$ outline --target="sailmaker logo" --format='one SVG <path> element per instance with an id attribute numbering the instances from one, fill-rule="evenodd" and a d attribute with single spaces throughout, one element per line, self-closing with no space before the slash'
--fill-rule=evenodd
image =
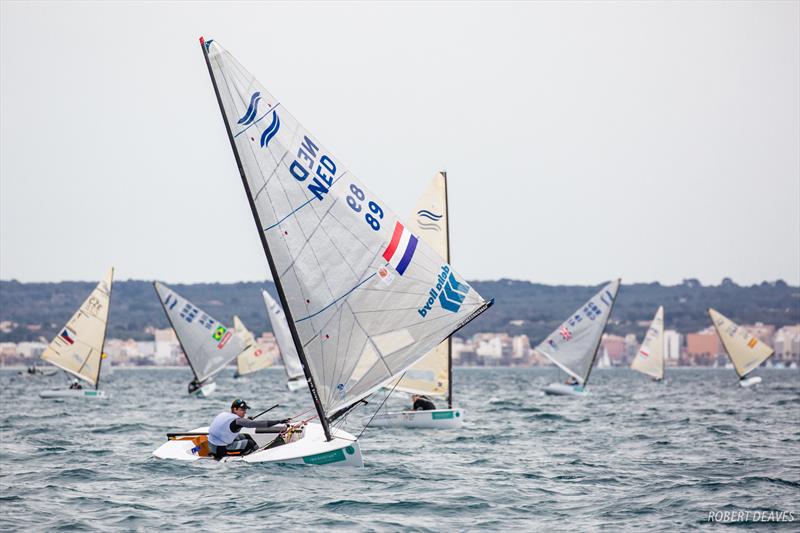
<path id="1" fill-rule="evenodd" d="M 430 289 L 428 298 L 424 306 L 417 311 L 423 318 L 430 312 L 437 299 L 444 310 L 455 313 L 458 312 L 470 289 L 469 285 L 465 283 L 459 283 L 450 270 L 449 265 L 443 265 L 437 280 L 436 286 Z"/>

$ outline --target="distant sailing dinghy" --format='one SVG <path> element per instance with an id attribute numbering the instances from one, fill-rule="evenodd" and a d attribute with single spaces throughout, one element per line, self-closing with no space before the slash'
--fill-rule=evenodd
<path id="1" fill-rule="evenodd" d="M 42 398 L 106 398 L 111 395 L 99 389 L 102 362 L 104 358 L 103 352 L 106 335 L 112 283 L 113 279 L 113 267 L 106 274 L 105 279 L 99 283 L 66 325 L 54 339 L 42 355 L 42 359 L 60 368 L 69 374 L 92 385 L 94 389 L 85 389 L 80 385 L 75 385 L 68 389 L 42 391 L 39 395 Z"/>
<path id="2" fill-rule="evenodd" d="M 720 339 L 739 377 L 739 385 L 744 388 L 760 383 L 762 377 L 755 376 L 748 378 L 746 376 L 775 353 L 773 349 L 720 313 L 709 307 L 708 313 Z"/>
<path id="3" fill-rule="evenodd" d="M 568 383 L 554 383 L 547 386 L 543 392 L 552 395 L 585 395 L 585 386 L 591 373 L 601 339 L 615 301 L 620 283 L 618 279 L 609 283 L 580 308 L 573 313 L 571 317 L 536 347 L 537 351 L 547 357 L 571 377 Z"/>
<path id="4" fill-rule="evenodd" d="M 415 394 L 447 400 L 447 409 L 426 410 L 379 413 L 372 419 L 371 425 L 377 427 L 393 427 L 441 429 L 459 428 L 463 426 L 463 409 L 453 409 L 452 398 L 452 371 L 451 338 L 448 338 L 409 369 L 401 379 L 387 385 L 385 389 L 410 394 Z M 438 253 L 449 262 L 449 218 L 447 202 L 447 187 L 446 172 L 437 172 L 427 189 L 420 199 L 411 218 L 409 226 L 413 234 L 418 235 Z M 369 422 L 367 417 L 363 423 Z"/>
<path id="5" fill-rule="evenodd" d="M 284 313 L 280 306 L 267 291 L 262 290 L 262 294 L 266 307 L 273 333 L 275 337 L 287 376 L 287 386 L 289 390 L 293 392 L 307 387 L 306 381 L 302 366 L 292 339 L 291 332 Z"/>
<path id="6" fill-rule="evenodd" d="M 434 250 L 405 227 L 394 213 L 315 138 L 224 49 L 215 42 L 200 41 L 247 197 L 317 415 L 297 422 L 279 441 L 272 441 L 250 454 L 224 458 L 229 460 L 363 466 L 360 444 L 354 436 L 338 428 L 354 407 L 405 371 L 454 332 L 484 311 L 492 303 L 481 298 Z M 186 434 L 169 433 L 167 442 L 154 452 L 157 457 L 193 461 L 206 457 L 204 427 Z M 446 284 L 459 289 L 457 296 L 438 298 Z"/>
<path id="7" fill-rule="evenodd" d="M 233 320 L 235 335 L 239 337 L 242 341 L 245 347 L 243 351 L 237 356 L 237 370 L 235 371 L 234 378 L 241 378 L 263 369 L 269 367 L 271 362 L 265 354 L 261 346 L 257 343 L 253 334 L 246 327 L 238 316 L 234 316 Z"/>
<path id="8" fill-rule="evenodd" d="M 244 342 L 225 326 L 162 283 L 154 282 L 154 286 L 171 326 L 174 330 L 194 376 L 194 380 L 189 385 L 188 393 L 201 397 L 209 397 L 216 389 L 216 384 L 213 379 L 223 368 L 245 350 Z"/>
<path id="9" fill-rule="evenodd" d="M 660 306 L 649 328 L 644 340 L 631 365 L 632 369 L 649 376 L 655 381 L 662 382 L 665 374 L 665 357 L 663 311 L 663 306 Z"/>

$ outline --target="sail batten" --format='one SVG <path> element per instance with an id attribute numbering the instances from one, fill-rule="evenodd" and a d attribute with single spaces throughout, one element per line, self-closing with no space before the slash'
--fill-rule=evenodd
<path id="1" fill-rule="evenodd" d="M 664 366 L 665 362 L 664 345 L 664 326 L 663 317 L 664 309 L 660 305 L 651 323 L 640 348 L 631 364 L 631 368 L 635 370 L 659 380 L 664 378 Z"/>
<path id="2" fill-rule="evenodd" d="M 97 387 L 99 383 L 110 301 L 114 269 L 110 268 L 103 280 L 94 289 L 78 310 L 56 336 L 40 357 L 46 361 L 76 377 Z"/>
<path id="3" fill-rule="evenodd" d="M 583 305 L 579 308 L 541 343 L 536 347 L 536 351 L 544 355 L 560 368 L 582 384 L 586 383 L 591 372 L 601 338 L 607 323 L 617 295 L 620 283 L 618 279 L 607 284 Z"/>
<path id="4" fill-rule="evenodd" d="M 161 283 L 153 282 L 163 308 L 176 335 L 197 381 L 203 383 L 218 373 L 246 348 L 241 338 L 228 328 L 172 289 Z"/>
<path id="5" fill-rule="evenodd" d="M 726 352 L 732 362 L 739 377 L 743 378 L 774 354 L 774 350 L 769 346 L 758 339 L 742 327 L 712 308 L 708 308 L 708 313 Z"/>

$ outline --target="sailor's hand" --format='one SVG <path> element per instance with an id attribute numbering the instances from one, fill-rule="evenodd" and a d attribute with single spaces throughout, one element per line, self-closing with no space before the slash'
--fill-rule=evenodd
<path id="1" fill-rule="evenodd" d="M 288 424 L 290 423 L 292 419 L 290 418 L 286 418 L 281 420 L 277 423 L 284 424 Z"/>

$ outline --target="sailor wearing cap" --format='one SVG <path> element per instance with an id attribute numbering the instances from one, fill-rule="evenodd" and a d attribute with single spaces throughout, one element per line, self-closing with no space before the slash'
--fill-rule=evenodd
<path id="1" fill-rule="evenodd" d="M 285 424 L 291 419 L 255 421 L 245 416 L 249 407 L 244 400 L 236 399 L 231 404 L 230 412 L 223 412 L 217 415 L 209 426 L 208 440 L 210 452 L 217 460 L 233 451 L 237 455 L 244 455 L 256 449 L 258 444 L 249 435 L 239 433 L 243 427 L 254 428 L 272 428 L 275 433 L 280 433 L 286 430 Z"/>

